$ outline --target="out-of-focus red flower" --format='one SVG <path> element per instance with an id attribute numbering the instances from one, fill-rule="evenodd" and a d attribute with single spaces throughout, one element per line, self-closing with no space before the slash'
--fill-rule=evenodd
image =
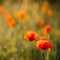
<path id="1" fill-rule="evenodd" d="M 12 16 L 12 13 L 10 11 L 6 13 L 5 21 L 11 28 L 15 27 L 16 24 Z"/>
<path id="2" fill-rule="evenodd" d="M 12 13 L 10 11 L 6 13 L 5 22 L 8 23 L 9 23 L 13 20 Z"/>
<path id="3" fill-rule="evenodd" d="M 41 9 L 43 13 L 47 13 L 48 7 L 45 5 L 43 5 Z"/>
<path id="4" fill-rule="evenodd" d="M 18 12 L 17 17 L 19 19 L 24 19 L 26 17 L 26 13 L 24 12 Z"/>
<path id="5" fill-rule="evenodd" d="M 6 16 L 5 18 L 5 22 L 8 23 L 9 23 L 13 20 L 12 17 Z"/>
<path id="6" fill-rule="evenodd" d="M 39 50 L 48 50 L 52 49 L 52 45 L 51 45 L 50 41 L 43 39 L 44 40 L 39 40 L 36 45 Z"/>
<path id="7" fill-rule="evenodd" d="M 3 7 L 0 7 L 0 13 L 1 15 L 4 11 Z"/>
<path id="8" fill-rule="evenodd" d="M 37 40 L 36 39 L 38 36 L 39 35 L 35 32 L 33 31 L 29 31 L 24 35 L 24 39 L 31 41 Z"/>
<path id="9" fill-rule="evenodd" d="M 10 27 L 12 28 L 16 26 L 16 25 L 15 21 L 12 20 L 9 24 Z"/>
<path id="10" fill-rule="evenodd" d="M 53 15 L 53 11 L 50 9 L 48 9 L 47 13 L 50 17 L 51 16 Z"/>
<path id="11" fill-rule="evenodd" d="M 40 26 L 44 26 L 46 22 L 44 18 L 41 18 L 40 21 Z"/>
<path id="12" fill-rule="evenodd" d="M 42 36 L 41 35 L 40 40 L 46 40 L 48 39 L 44 36 Z"/>
<path id="13" fill-rule="evenodd" d="M 43 33 L 45 34 L 50 33 L 51 29 L 51 27 L 52 26 L 48 25 L 44 28 Z"/>

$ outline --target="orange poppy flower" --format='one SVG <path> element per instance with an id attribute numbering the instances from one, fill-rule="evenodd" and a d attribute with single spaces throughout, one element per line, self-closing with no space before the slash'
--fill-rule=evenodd
<path id="1" fill-rule="evenodd" d="M 19 19 L 24 19 L 26 17 L 26 13 L 24 12 L 18 12 L 17 17 Z"/>
<path id="2" fill-rule="evenodd" d="M 41 9 L 43 13 L 47 13 L 48 7 L 45 5 L 43 5 Z"/>
<path id="3" fill-rule="evenodd" d="M 7 23 L 10 23 L 12 21 L 12 17 L 8 17 L 8 15 L 5 19 L 6 24 Z"/>
<path id="4" fill-rule="evenodd" d="M 0 13 L 1 15 L 4 11 L 4 10 L 1 6 L 0 8 Z"/>
<path id="5" fill-rule="evenodd" d="M 36 45 L 39 50 L 48 50 L 52 49 L 52 45 L 51 45 L 50 41 L 46 40 L 41 40 L 37 41 L 37 44 Z"/>
<path id="6" fill-rule="evenodd" d="M 10 27 L 12 28 L 16 26 L 16 25 L 15 21 L 12 20 L 9 24 Z"/>
<path id="7" fill-rule="evenodd" d="M 6 23 L 10 23 L 13 19 L 11 12 L 7 12 L 6 14 L 5 21 Z"/>
<path id="8" fill-rule="evenodd" d="M 48 39 L 44 36 L 42 36 L 41 35 L 40 40 L 46 40 Z"/>
<path id="9" fill-rule="evenodd" d="M 40 22 L 40 26 L 44 26 L 45 24 L 46 23 L 44 18 L 41 18 Z"/>
<path id="10" fill-rule="evenodd" d="M 44 28 L 43 33 L 45 34 L 50 33 L 51 29 L 51 27 L 52 26 L 48 25 Z"/>
<path id="11" fill-rule="evenodd" d="M 47 13 L 50 17 L 51 16 L 53 15 L 53 11 L 50 9 L 48 9 Z"/>
<path id="12" fill-rule="evenodd" d="M 10 27 L 14 27 L 16 25 L 14 20 L 12 16 L 12 13 L 10 11 L 6 13 L 5 21 Z"/>
<path id="13" fill-rule="evenodd" d="M 29 31 L 24 35 L 24 39 L 31 41 L 37 40 L 36 39 L 38 36 L 39 35 L 35 32 L 33 31 Z"/>

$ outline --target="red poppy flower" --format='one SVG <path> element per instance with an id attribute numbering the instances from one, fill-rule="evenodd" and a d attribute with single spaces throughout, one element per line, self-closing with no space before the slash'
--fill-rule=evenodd
<path id="1" fill-rule="evenodd" d="M 51 43 L 47 40 L 40 40 L 36 43 L 38 44 L 36 45 L 39 50 L 50 50 L 52 47 Z"/>
<path id="2" fill-rule="evenodd" d="M 1 15 L 4 11 L 4 10 L 1 6 L 0 8 L 0 13 Z"/>
<path id="3" fill-rule="evenodd" d="M 10 12 L 9 10 L 6 14 L 5 21 L 11 28 L 15 27 L 16 24 L 12 16 L 11 10 Z"/>
<path id="4" fill-rule="evenodd" d="M 38 36 L 36 32 L 32 31 L 28 31 L 24 36 L 24 38 L 30 41 L 32 41 L 36 40 L 37 36 Z"/>
<path id="5" fill-rule="evenodd" d="M 7 16 L 6 15 L 5 21 L 6 23 L 10 23 L 12 20 L 12 18 Z"/>
<path id="6" fill-rule="evenodd" d="M 12 20 L 9 24 L 10 27 L 12 28 L 16 26 L 16 24 L 14 20 Z"/>
<path id="7" fill-rule="evenodd" d="M 5 22 L 8 23 L 9 23 L 13 20 L 12 13 L 10 11 L 6 13 Z"/>
<path id="8" fill-rule="evenodd" d="M 51 29 L 51 27 L 52 26 L 48 25 L 44 28 L 43 33 L 45 34 L 50 33 Z"/>
<path id="9" fill-rule="evenodd" d="M 24 12 L 18 12 L 17 17 L 19 19 L 24 19 L 26 17 L 26 13 Z"/>

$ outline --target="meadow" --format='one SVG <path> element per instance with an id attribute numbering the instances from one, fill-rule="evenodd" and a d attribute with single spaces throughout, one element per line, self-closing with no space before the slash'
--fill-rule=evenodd
<path id="1" fill-rule="evenodd" d="M 0 60 L 45 60 L 43 59 L 48 60 L 60 60 L 60 6 L 59 8 L 60 4 L 58 2 L 52 3 L 52 4 L 47 1 L 49 0 L 35 0 L 37 1 L 33 0 L 0 0 Z M 39 38 L 42 36 L 46 37 L 48 41 L 49 41 L 52 46 L 53 47 L 49 50 L 48 51 L 46 47 L 46 50 L 42 49 L 41 51 L 39 47 L 39 50 L 37 45 L 36 47 L 37 43 L 37 41 L 41 40 Z M 33 39 L 33 35 L 32 37 L 29 36 L 33 33 L 34 33 L 34 37 L 35 37 L 37 33 L 38 37 L 35 39 L 37 40 Z M 26 36 L 25 38 L 25 36 L 26 32 L 30 32 L 28 31 L 32 31 L 32 33 L 28 33 Z M 49 26 L 49 28 L 46 32 L 45 27 L 46 27 Z M 43 55 L 43 50 L 45 53 L 44 58 Z"/>

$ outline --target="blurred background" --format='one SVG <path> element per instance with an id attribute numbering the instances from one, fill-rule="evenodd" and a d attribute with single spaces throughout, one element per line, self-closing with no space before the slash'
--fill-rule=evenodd
<path id="1" fill-rule="evenodd" d="M 43 35 L 41 31 L 43 30 L 44 26 L 48 25 L 48 24 L 52 26 L 52 30 L 51 33 L 46 35 L 48 39 L 49 39 L 53 47 L 52 50 L 48 51 L 47 54 L 49 56 L 45 57 L 48 59 L 46 60 L 60 60 L 60 0 L 0 0 L 0 60 L 43 60 L 42 51 L 38 50 L 36 47 L 36 42 L 30 42 L 24 39 L 24 35 L 27 31 L 32 30 L 36 31 L 40 37 L 41 36 Z M 9 13 L 9 10 L 11 14 L 12 13 L 13 20 L 15 21 L 16 26 L 13 25 L 12 29 L 11 26 L 10 26 L 5 22 L 5 18 L 8 11 Z M 23 19 L 17 19 L 20 17 L 17 17 L 17 13 L 19 13 L 21 11 L 26 13 L 26 17 Z M 46 10 L 41 10 L 43 6 L 46 6 L 50 9 L 48 13 L 43 12 Z M 40 21 L 43 20 L 43 22 Z"/>

